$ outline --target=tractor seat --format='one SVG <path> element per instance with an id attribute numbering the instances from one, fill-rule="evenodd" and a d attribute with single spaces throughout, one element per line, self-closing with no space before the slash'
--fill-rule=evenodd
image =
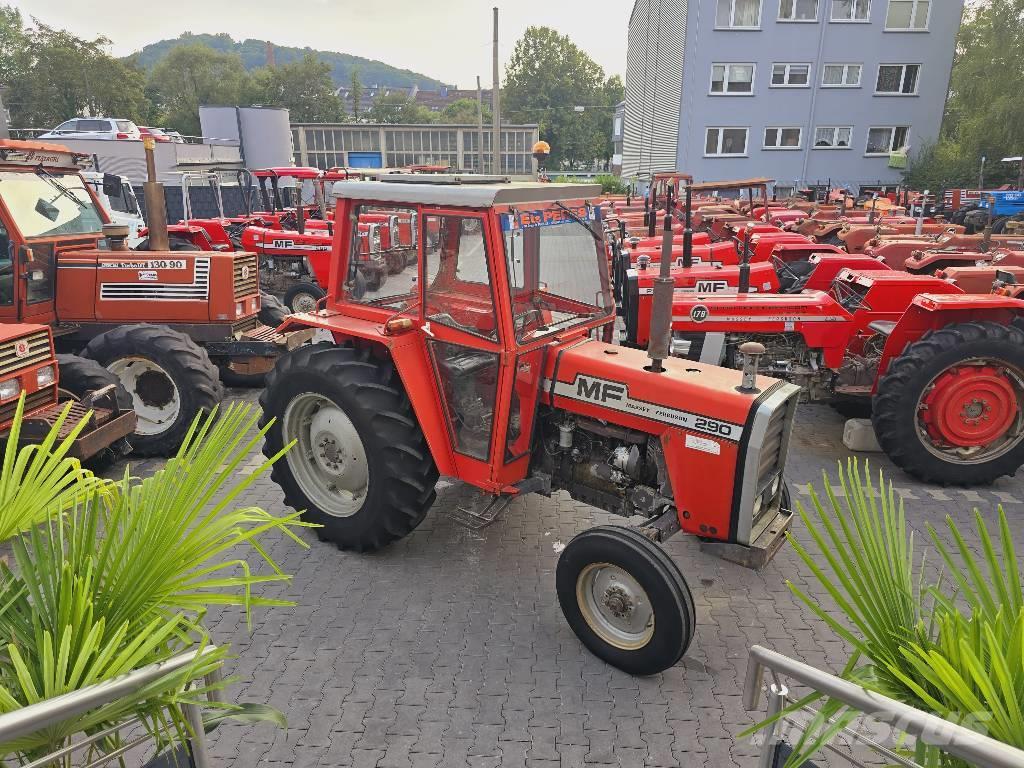
<path id="1" fill-rule="evenodd" d="M 889 321 L 877 320 L 879 321 L 874 321 L 868 324 L 868 328 L 886 337 L 890 335 L 894 329 L 897 323 L 894 321 Z"/>

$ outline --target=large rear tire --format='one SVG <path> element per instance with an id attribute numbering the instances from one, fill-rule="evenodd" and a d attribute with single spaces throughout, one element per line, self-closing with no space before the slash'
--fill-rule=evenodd
<path id="1" fill-rule="evenodd" d="M 1024 461 L 1024 331 L 1017 327 L 989 322 L 968 322 L 927 333 L 893 361 L 879 382 L 873 402 L 872 420 L 880 446 L 900 468 L 919 479 L 943 485 L 966 485 L 987 484 L 1004 475 L 1013 475 Z"/>
<path id="2" fill-rule="evenodd" d="M 579 533 L 563 550 L 556 569 L 556 591 L 565 618 L 576 635 L 591 652 L 613 666 L 635 675 L 651 675 L 672 667 L 684 655 L 692 640 L 696 623 L 693 599 L 683 576 L 662 548 L 632 529 L 613 526 L 601 526 Z"/>
<path id="3" fill-rule="evenodd" d="M 434 501 L 438 472 L 391 359 L 374 358 L 368 351 L 322 343 L 297 349 L 283 356 L 267 378 L 266 388 L 260 398 L 263 425 L 275 419 L 265 438 L 264 453 L 271 457 L 294 439 L 297 444 L 272 468 L 272 478 L 283 489 L 287 505 L 304 511 L 303 519 L 323 526 L 316 529 L 318 537 L 345 550 L 374 551 L 409 534 L 423 520 Z"/>
<path id="4" fill-rule="evenodd" d="M 216 369 L 205 351 L 186 335 L 161 325 L 138 324 L 120 327 L 97 336 L 89 342 L 82 355 L 98 362 L 118 376 L 131 398 L 138 422 L 132 444 L 136 454 L 144 456 L 169 456 L 181 445 L 193 420 L 201 413 L 209 412 L 223 400 L 224 392 Z"/>

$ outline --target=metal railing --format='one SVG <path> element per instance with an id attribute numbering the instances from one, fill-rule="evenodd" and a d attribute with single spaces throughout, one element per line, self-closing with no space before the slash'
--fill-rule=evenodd
<path id="1" fill-rule="evenodd" d="M 146 666 L 109 680 L 39 702 L 0 716 L 0 745 L 28 736 L 131 694 L 169 674 L 186 667 L 199 657 L 215 651 L 215 646 L 208 646 L 201 651 L 193 651 L 177 655 L 165 661 Z M 42 768 L 53 765 L 81 749 L 109 738 L 123 730 L 141 722 L 139 718 L 130 718 L 81 739 L 20 767 L 25 768 Z M 191 731 L 188 746 L 194 768 L 209 768 L 211 764 L 205 742 L 201 707 L 193 702 L 181 705 Z M 91 762 L 85 768 L 97 767 L 151 741 L 151 735 L 147 733 L 131 740 Z M 221 694 L 215 687 L 222 677 L 219 666 L 203 678 L 210 690 L 207 695 L 209 701 L 221 701 Z"/>
<path id="2" fill-rule="evenodd" d="M 942 718 L 865 689 L 860 686 L 768 649 L 755 645 L 750 650 L 744 689 L 744 707 L 751 712 L 760 710 L 760 698 L 764 687 L 764 671 L 770 670 L 774 682 L 767 686 L 767 719 L 776 716 L 784 710 L 789 700 L 789 691 L 779 678 L 788 678 L 862 713 L 873 720 L 883 723 L 947 754 L 984 768 L 1024 768 L 1024 751 Z M 760 768 L 771 768 L 775 764 L 776 752 L 782 742 L 781 725 L 787 723 L 800 726 L 792 717 L 783 717 L 763 729 L 764 738 L 759 763 Z M 848 726 L 840 732 L 870 751 L 907 768 L 919 768 L 919 765 Z M 832 747 L 833 751 L 859 767 L 865 765 L 848 753 Z"/>

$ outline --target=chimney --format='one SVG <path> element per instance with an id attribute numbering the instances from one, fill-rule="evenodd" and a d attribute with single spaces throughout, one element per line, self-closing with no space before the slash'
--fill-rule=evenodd
<path id="1" fill-rule="evenodd" d="M 265 63 L 267 67 L 275 67 L 275 53 L 274 44 L 270 41 L 265 41 Z"/>

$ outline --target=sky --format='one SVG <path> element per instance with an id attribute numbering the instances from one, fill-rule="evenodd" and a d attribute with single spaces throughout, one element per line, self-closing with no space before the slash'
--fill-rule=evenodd
<path id="1" fill-rule="evenodd" d="M 124 0 L 0 0 L 18 8 L 27 19 L 33 15 L 49 26 L 66 29 L 81 37 L 105 36 L 113 42 L 109 52 L 121 57 L 159 39 L 176 37 L 186 30 L 195 33 L 227 33 L 236 39 L 271 39 L 277 44 L 351 53 L 415 71 L 460 87 L 474 87 L 477 74 L 487 88 L 491 81 L 492 10 L 496 1 L 464 0 L 301 0 L 289 3 L 278 0 L 177 0 L 126 5 Z M 503 66 L 511 54 L 515 43 L 529 25 L 546 25 L 567 35 L 605 69 L 606 74 L 624 74 L 628 18 L 633 4 L 630 0 L 599 2 L 592 0 L 517 0 L 504 6 L 497 0 L 501 13 L 499 50 Z"/>

